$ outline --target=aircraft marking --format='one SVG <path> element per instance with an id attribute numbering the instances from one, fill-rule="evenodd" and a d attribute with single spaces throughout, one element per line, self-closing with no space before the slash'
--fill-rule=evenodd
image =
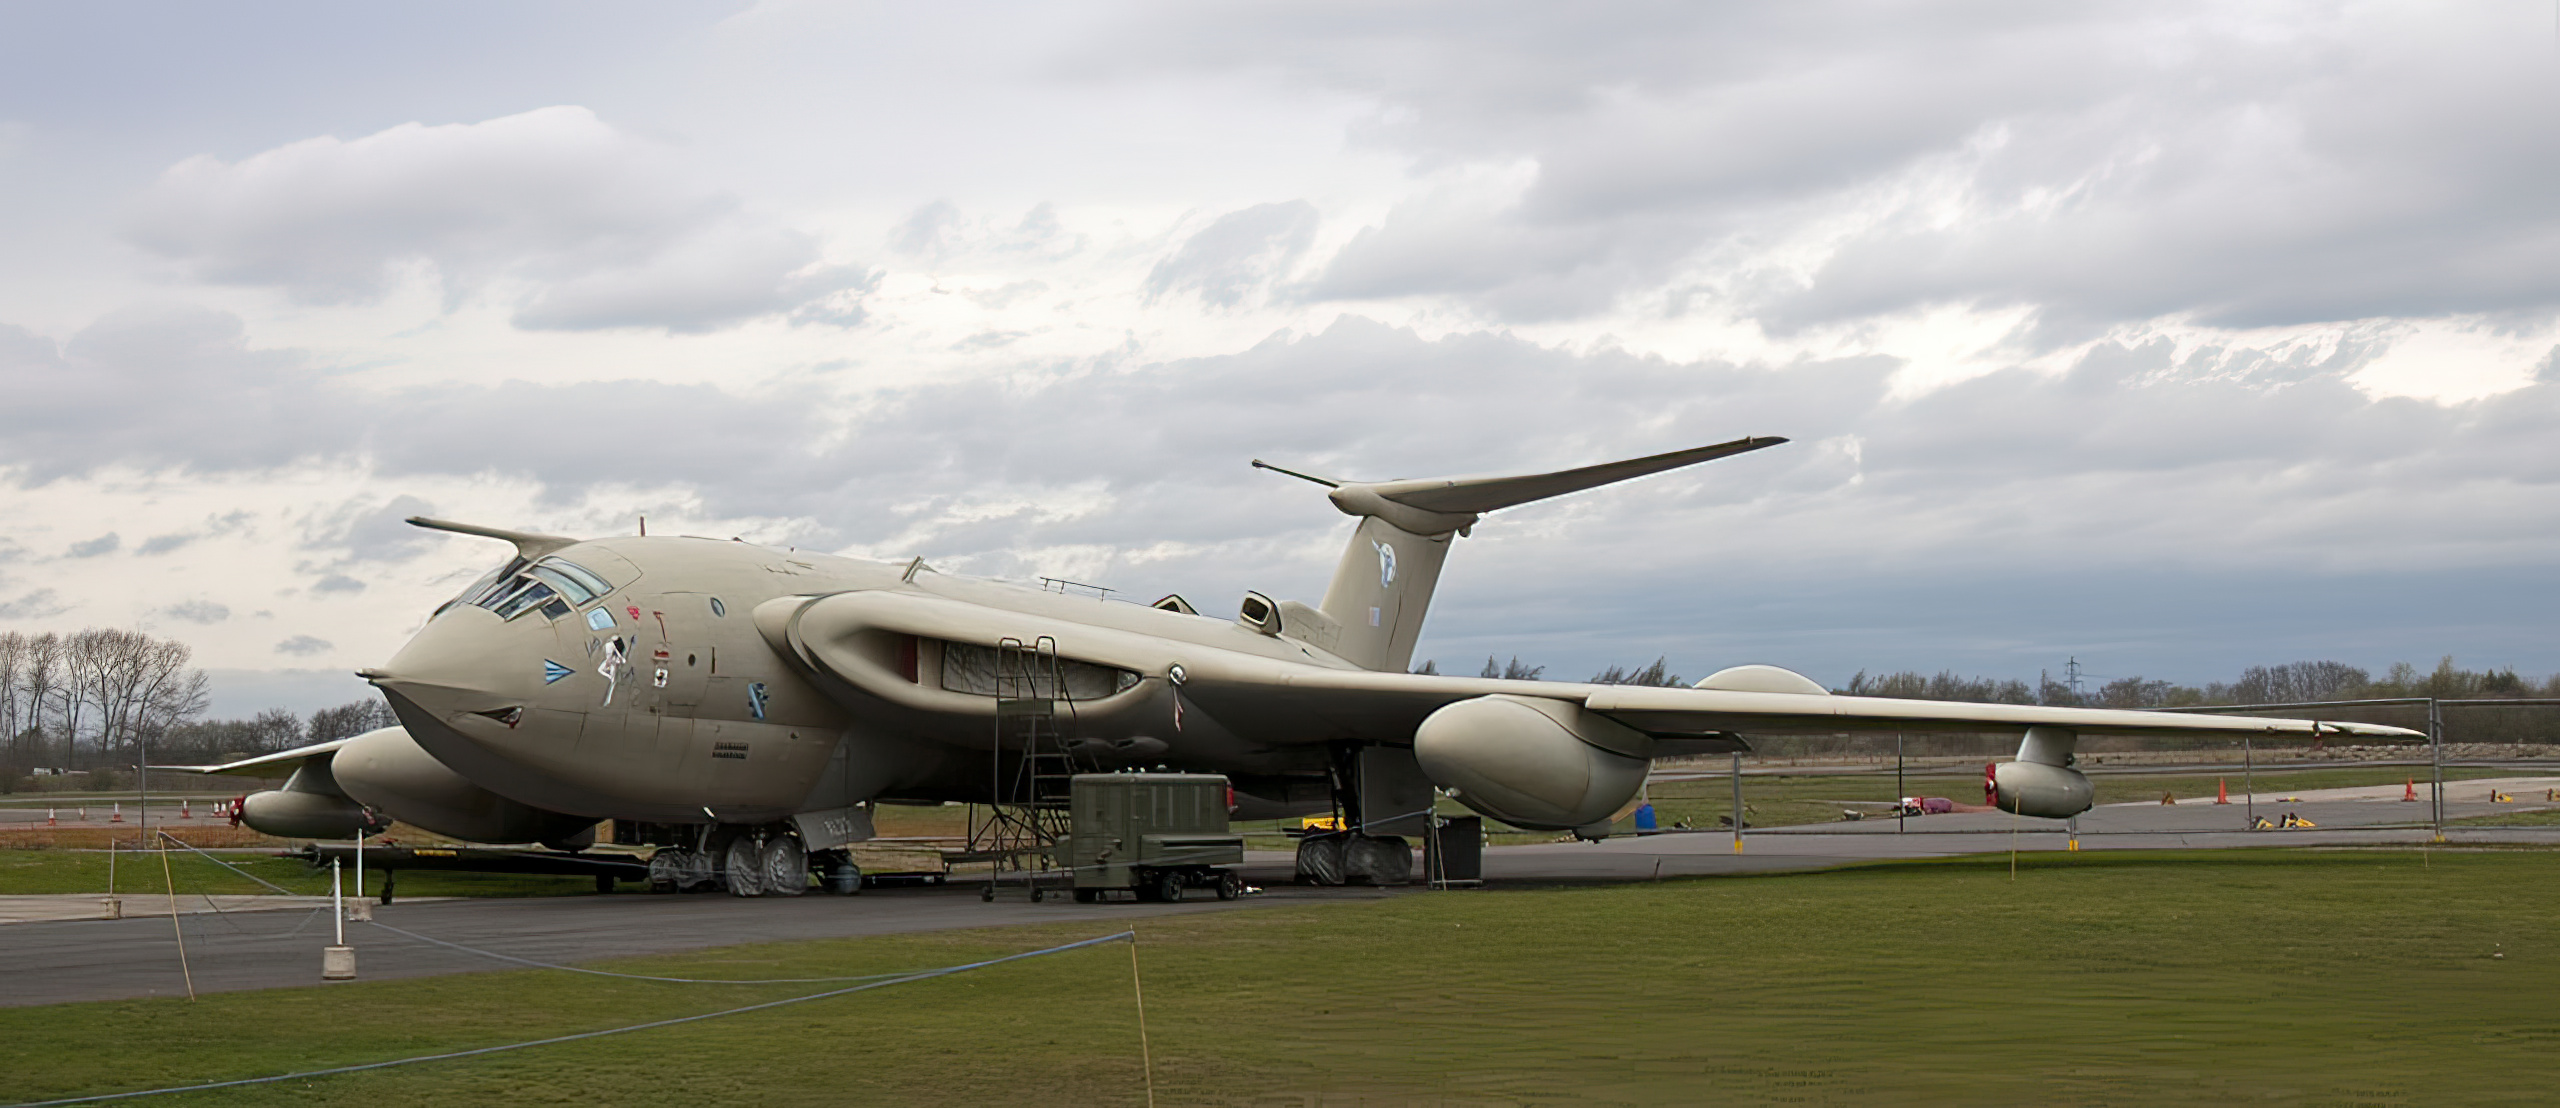
<path id="1" fill-rule="evenodd" d="M 1396 556 L 1392 546 L 1384 542 L 1375 542 L 1374 544 L 1379 555 L 1381 583 L 1382 587 L 1392 587 L 1396 568 Z"/>
<path id="2" fill-rule="evenodd" d="M 760 721 L 765 719 L 767 698 L 768 695 L 766 685 L 760 682 L 753 682 L 748 685 L 748 706 L 753 718 Z"/>
<path id="3" fill-rule="evenodd" d="M 544 663 L 545 685 L 555 683 L 571 675 L 574 671 L 569 667 L 545 658 Z"/>

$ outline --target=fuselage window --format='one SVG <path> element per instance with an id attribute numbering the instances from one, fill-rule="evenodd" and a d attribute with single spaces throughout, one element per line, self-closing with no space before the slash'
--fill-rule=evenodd
<path id="1" fill-rule="evenodd" d="M 534 577 L 550 585 L 554 591 L 572 605 L 584 604 L 600 595 L 598 591 L 590 588 L 581 582 L 562 572 L 555 565 L 538 563 L 527 571 Z"/>
<path id="2" fill-rule="evenodd" d="M 470 603 L 491 610 L 504 619 L 537 608 L 548 618 L 557 620 L 571 613 L 574 609 L 612 591 L 613 586 L 595 573 L 557 558 L 546 558 L 528 567 L 518 559 L 502 569 L 511 575 L 466 594 Z"/>
<path id="3" fill-rule="evenodd" d="M 725 606 L 719 598 L 713 596 L 709 601 L 710 610 L 715 617 L 725 617 Z"/>
<path id="4" fill-rule="evenodd" d="M 492 609 L 501 618 L 509 618 L 521 612 L 555 598 L 556 593 L 549 585 L 537 580 L 529 583 L 498 602 Z"/>
<path id="5" fill-rule="evenodd" d="M 470 585 L 435 610 L 435 614 L 440 614 L 448 608 L 466 604 L 479 604 L 488 599 L 493 592 L 513 583 L 510 576 L 526 565 L 522 558 L 511 558 L 510 560 L 477 579 Z"/>
<path id="6" fill-rule="evenodd" d="M 602 577 L 583 567 L 559 558 L 548 558 L 537 564 L 543 567 L 552 569 L 582 584 L 593 596 L 600 596 L 612 592 L 614 587 Z"/>

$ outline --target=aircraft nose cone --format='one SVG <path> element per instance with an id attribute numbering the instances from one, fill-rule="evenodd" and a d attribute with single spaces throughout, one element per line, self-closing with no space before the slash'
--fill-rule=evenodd
<path id="1" fill-rule="evenodd" d="M 404 698 L 441 719 L 526 704 L 541 688 L 541 666 L 523 661 L 521 645 L 512 641 L 520 629 L 479 608 L 456 608 L 433 619 L 383 666 L 360 671 L 360 675 L 388 693 Z"/>

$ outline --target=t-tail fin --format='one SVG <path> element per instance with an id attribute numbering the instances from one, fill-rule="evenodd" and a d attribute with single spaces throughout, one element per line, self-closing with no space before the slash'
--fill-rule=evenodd
<path id="1" fill-rule="evenodd" d="M 1254 465 L 1330 486 L 1329 498 L 1343 512 L 1361 519 L 1317 611 L 1336 626 L 1326 629 L 1324 648 L 1367 669 L 1401 671 L 1407 667 L 1442 566 L 1453 539 L 1467 534 L 1483 513 L 1783 443 L 1784 437 L 1753 437 L 1703 447 L 1549 473 L 1507 477 L 1426 479 L 1368 482 L 1339 481 L 1296 472 L 1256 460 Z"/>

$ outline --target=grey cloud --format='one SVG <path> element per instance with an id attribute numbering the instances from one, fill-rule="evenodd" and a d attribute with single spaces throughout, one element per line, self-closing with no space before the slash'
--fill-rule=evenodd
<path id="1" fill-rule="evenodd" d="M 1870 630 L 1882 642 L 1981 641 L 2028 634 L 1971 595 L 2012 579 L 2184 582 L 2149 627 L 2212 624 L 2215 592 L 2272 572 L 2338 583 L 2394 574 L 2511 612 L 2514 598 L 2462 591 L 2545 564 L 2560 510 L 2542 490 L 2560 482 L 2560 381 L 2456 405 L 2370 398 L 2346 383 L 2372 349 L 2099 344 L 2064 374 L 2009 370 L 1905 400 L 1889 391 L 1898 362 L 1869 358 L 1764 366 L 1552 349 L 1501 334 L 1458 332 L 1436 340 L 1348 315 L 1315 335 L 1282 334 L 1235 354 L 1142 365 L 1117 355 L 1028 367 L 1000 378 L 935 381 L 868 395 L 858 407 L 806 386 L 750 394 L 643 382 L 453 388 L 383 395 L 346 391 L 317 376 L 297 385 L 314 416 L 304 448 L 368 462 L 379 475 L 501 473 L 539 482 L 552 503 L 573 506 L 595 487 L 671 486 L 700 507 L 663 515 L 788 521 L 799 544 L 920 554 L 970 573 L 1062 573 L 1134 591 L 1180 590 L 1213 612 L 1248 587 L 1303 598 L 1320 592 L 1345 524 L 1312 488 L 1246 468 L 1249 456 L 1357 479 L 1559 467 L 1760 433 L 1794 437 L 1788 447 L 1490 517 L 1452 565 L 1432 641 L 1499 649 L 1502 635 L 1564 644 L 1572 669 L 1628 660 L 1625 643 L 1724 642 L 1748 631 L 1845 664 Z M 134 433 L 77 449 L 160 452 L 234 449 L 180 398 L 164 412 L 149 389 L 102 397 L 100 411 L 64 423 Z M 104 334 L 71 343 L 62 363 L 111 378 L 139 372 L 99 354 L 147 342 Z M 219 344 L 158 346 L 233 366 L 240 354 Z M 2394 634 L 2418 657 L 2437 642 L 2415 623 Z M 55 611 L 42 594 L 0 612 Z M 352 512 L 387 527 L 396 504 Z M 1891 599 L 1873 611 L 1824 598 Z"/>
<path id="2" fill-rule="evenodd" d="M 1220 216 L 1155 265 L 1143 286 L 1151 300 L 1182 291 L 1196 292 L 1204 303 L 1214 307 L 1238 307 L 1282 277 L 1312 243 L 1320 220 L 1313 204 L 1301 200 L 1259 204 Z"/>
<path id="3" fill-rule="evenodd" d="M 150 537 L 136 548 L 137 554 L 148 556 L 169 553 L 182 548 L 197 540 L 200 536 L 188 533 L 171 533 Z"/>
<path id="4" fill-rule="evenodd" d="M 362 592 L 366 587 L 364 582 L 342 574 L 333 573 L 324 576 L 311 586 L 311 591 L 318 595 Z"/>
<path id="5" fill-rule="evenodd" d="M 74 543 L 67 550 L 67 557 L 83 559 L 95 557 L 114 552 L 122 547 L 120 536 L 113 531 L 92 539 Z"/>
<path id="6" fill-rule="evenodd" d="M 55 590 L 47 588 L 35 590 L 8 601 L 0 601 L 0 620 L 20 620 L 45 618 L 68 611 L 68 607 L 59 603 Z"/>
<path id="7" fill-rule="evenodd" d="M 523 473 L 568 490 L 607 480 L 652 483 L 700 481 L 725 473 L 749 481 L 774 481 L 798 470 L 799 446 L 824 438 L 819 397 L 784 391 L 750 399 L 710 387 L 626 381 L 544 386 L 524 382 L 369 393 L 314 370 L 298 352 L 247 350 L 236 317 L 193 309 L 153 308 L 118 312 L 86 328 L 58 349 L 21 330 L 0 325 L 0 375 L 12 381 L 12 404 L 0 405 L 0 462 L 20 480 L 40 482 L 117 463 L 198 472 L 238 472 L 315 459 L 369 458 L 387 477 L 418 473 Z M 391 555 L 407 530 L 379 512 L 360 534 L 344 519 L 319 535 L 321 540 Z"/>
<path id="8" fill-rule="evenodd" d="M 2547 203 L 2548 182 L 2560 173 L 2560 101 L 2547 95 L 2549 13 L 2508 6 L 2439 15 L 2389 7 L 2247 17 L 2207 4 L 1930 7 L 1843 0 L 1778 8 L 1630 3 L 1560 9 L 1536 5 L 1272 6 L 1241 12 L 1156 6 L 1091 38 L 1076 57 L 1093 70 L 1263 71 L 1379 104 L 1362 137 L 1425 168 L 1532 165 L 1535 179 L 1511 206 L 1455 212 L 1408 204 L 1337 261 L 1318 289 L 1341 299 L 1446 292 L 1510 317 L 1571 316 L 1656 287 L 1681 265 L 1718 269 L 1721 294 L 1778 328 L 1830 322 L 1941 302 L 2032 306 L 2049 318 L 2039 340 L 2079 339 L 2106 323 L 2176 314 L 2236 326 L 2522 310 L 2546 318 L 2560 300 L 2560 210 Z M 1832 256 L 1805 280 L 1732 268 L 1790 237 L 1818 237 Z"/>
<path id="9" fill-rule="evenodd" d="M 209 625 L 225 621 L 230 617 L 231 611 L 227 606 L 214 602 L 200 599 L 182 602 L 164 609 L 165 613 L 175 618 L 194 623 Z"/>
<path id="10" fill-rule="evenodd" d="M 276 653 L 295 656 L 307 656 L 324 652 L 334 648 L 334 643 L 308 635 L 296 635 L 279 642 L 275 648 Z"/>
<path id="11" fill-rule="evenodd" d="M 526 304 L 513 317 L 514 324 L 528 330 L 595 330 L 617 328 L 660 328 L 677 333 L 701 333 L 760 316 L 789 311 L 795 321 L 857 326 L 866 318 L 860 295 L 875 290 L 882 274 L 858 266 L 820 266 L 816 241 L 796 232 L 695 239 L 635 267 L 594 272 L 552 284 Z"/>
<path id="12" fill-rule="evenodd" d="M 963 228 L 962 218 L 958 208 L 948 200 L 936 200 L 917 209 L 890 235 L 889 246 L 896 253 L 929 261 L 938 260 L 956 247 Z"/>
<path id="13" fill-rule="evenodd" d="M 315 526 L 315 533 L 303 542 L 305 549 L 342 550 L 350 561 L 397 562 L 411 559 L 438 547 L 444 536 L 408 525 L 405 521 L 412 516 L 437 516 L 435 504 L 405 493 L 382 503 L 365 497 L 344 504 Z"/>
<path id="14" fill-rule="evenodd" d="M 1049 286 L 1042 281 L 1027 279 L 1008 283 L 995 289 L 964 293 L 973 303 L 991 310 L 1004 310 L 1047 291 Z"/>
<path id="15" fill-rule="evenodd" d="M 672 153 L 623 134 L 581 107 L 564 105 L 473 124 L 406 124 L 350 141 L 324 137 L 292 143 L 233 162 L 200 156 L 171 167 L 141 200 L 130 231 L 134 241 L 213 283 L 278 287 L 307 302 L 366 302 L 384 295 L 403 274 L 423 266 L 456 302 L 504 280 L 534 288 L 514 319 L 527 329 L 649 328 L 702 332 L 760 316 L 799 312 L 834 294 L 860 287 L 862 270 L 819 266 L 815 240 L 747 216 L 735 199 L 693 184 Z M 807 318 L 839 322 L 848 315 L 841 304 Z"/>

